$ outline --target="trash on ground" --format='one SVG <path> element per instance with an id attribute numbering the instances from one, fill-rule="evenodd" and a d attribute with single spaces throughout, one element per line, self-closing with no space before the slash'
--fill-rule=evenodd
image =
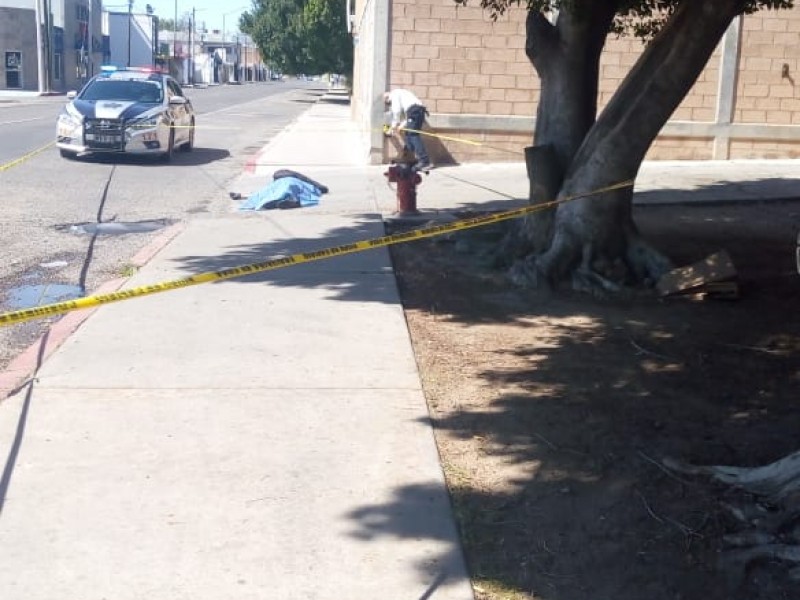
<path id="1" fill-rule="evenodd" d="M 71 233 L 83 235 L 123 235 L 135 233 L 145 233 L 157 231 L 171 224 L 171 220 L 163 219 L 161 220 L 150 220 L 134 222 L 119 222 L 85 223 L 69 225 L 67 230 Z"/>
<path id="2" fill-rule="evenodd" d="M 738 297 L 738 285 L 736 281 L 737 273 L 729 255 L 724 249 L 688 266 L 676 268 L 663 275 L 656 284 L 656 288 L 661 296 L 666 296 L 680 294 L 702 294 L 709 297 L 718 298 L 733 298 Z"/>

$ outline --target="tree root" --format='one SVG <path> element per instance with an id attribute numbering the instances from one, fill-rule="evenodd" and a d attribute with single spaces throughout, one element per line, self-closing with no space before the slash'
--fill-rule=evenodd
<path id="1" fill-rule="evenodd" d="M 781 504 L 788 498 L 800 492 L 800 451 L 796 452 L 765 466 L 750 468 L 727 466 L 699 466 L 691 465 L 672 459 L 664 459 L 664 464 L 671 469 L 687 474 L 698 474 L 707 475 L 723 483 L 739 488 L 756 495 L 764 497 L 772 503 Z"/>
<path id="2" fill-rule="evenodd" d="M 591 242 L 581 244 L 572 235 L 556 235 L 551 246 L 543 253 L 530 253 L 520 258 L 519 250 L 526 242 L 510 234 L 501 246 L 501 254 L 507 258 L 515 259 L 508 270 L 508 276 L 513 283 L 521 287 L 537 289 L 548 289 L 559 282 L 568 282 L 573 290 L 603 298 L 620 294 L 636 288 L 651 288 L 660 276 L 672 268 L 671 262 L 634 232 L 628 233 L 625 256 L 608 256 Z M 516 251 L 516 255 L 508 253 Z"/>
<path id="3" fill-rule="evenodd" d="M 690 475 L 703 475 L 751 495 L 750 502 L 737 507 L 727 502 L 721 505 L 746 530 L 724 536 L 722 541 L 728 549 L 721 555 L 720 566 L 730 574 L 732 582 L 741 583 L 745 578 L 749 567 L 756 562 L 780 563 L 787 566 L 800 565 L 800 493 L 800 450 L 767 465 L 749 468 L 717 465 L 711 466 L 694 465 L 666 457 L 662 462 L 669 470 Z M 800 578 L 800 566 L 788 571 L 788 576 L 794 580 Z"/>

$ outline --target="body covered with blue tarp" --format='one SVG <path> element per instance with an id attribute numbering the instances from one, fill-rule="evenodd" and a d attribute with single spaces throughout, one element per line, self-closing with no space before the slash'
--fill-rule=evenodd
<path id="1" fill-rule="evenodd" d="M 276 179 L 260 190 L 252 194 L 240 205 L 239 210 L 262 210 L 280 208 L 293 208 L 318 205 L 320 196 L 324 193 L 322 189 L 307 180 L 296 177 L 287 176 Z"/>

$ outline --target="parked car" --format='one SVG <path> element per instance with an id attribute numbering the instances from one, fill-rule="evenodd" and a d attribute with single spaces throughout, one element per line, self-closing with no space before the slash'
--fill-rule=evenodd
<path id="1" fill-rule="evenodd" d="M 168 161 L 177 147 L 187 152 L 193 150 L 195 131 L 195 114 L 191 103 L 178 83 L 167 74 L 150 69 L 120 69 L 104 67 L 101 73 L 93 78 L 78 92 L 72 91 L 67 94 L 68 101 L 57 120 L 56 143 L 63 158 L 72 158 L 88 153 L 115 153 L 159 155 Z"/>

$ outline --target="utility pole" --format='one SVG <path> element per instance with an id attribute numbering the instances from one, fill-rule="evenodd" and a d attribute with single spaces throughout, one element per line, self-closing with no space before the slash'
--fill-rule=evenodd
<path id="1" fill-rule="evenodd" d="M 89 0 L 88 13 L 87 35 L 88 39 L 88 60 L 86 66 L 86 78 L 87 82 L 93 73 L 93 40 L 94 38 L 93 33 L 93 8 L 94 0 Z"/>
<path id="2" fill-rule="evenodd" d="M 131 30 L 132 12 L 132 8 L 134 0 L 128 0 L 128 20 L 127 53 L 127 66 L 130 67 L 131 65 Z"/>
<path id="3" fill-rule="evenodd" d="M 51 92 L 52 86 L 52 58 L 51 35 L 51 13 L 49 0 L 43 0 L 44 4 L 44 73 L 45 88 L 43 92 L 47 93 Z"/>
<path id="4" fill-rule="evenodd" d="M 195 81 L 194 64 L 194 32 L 196 21 L 196 10 L 193 6 L 192 12 L 192 16 L 190 20 L 189 35 L 189 64 L 190 68 L 189 79 L 190 84 L 193 86 Z"/>
<path id="5" fill-rule="evenodd" d="M 38 90 L 40 94 L 45 91 L 44 78 L 44 43 L 42 27 L 42 13 L 41 0 L 35 0 L 36 38 L 37 36 L 37 70 Z"/>
<path id="6" fill-rule="evenodd" d="M 175 70 L 173 74 L 177 74 L 177 43 L 178 21 L 178 0 L 175 0 L 174 5 L 173 37 L 173 62 Z"/>

